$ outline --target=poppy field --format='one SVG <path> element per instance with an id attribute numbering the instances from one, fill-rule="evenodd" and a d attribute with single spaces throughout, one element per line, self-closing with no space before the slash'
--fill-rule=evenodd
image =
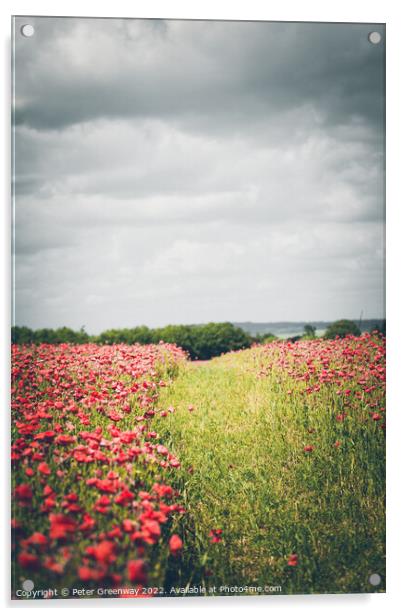
<path id="1" fill-rule="evenodd" d="M 377 333 L 332 340 L 312 339 L 292 343 L 280 341 L 226 354 L 206 362 L 191 362 L 180 348 L 167 344 L 138 345 L 54 344 L 12 346 L 12 534 L 13 564 L 12 592 L 14 598 L 144 597 L 198 595 L 382 592 L 385 588 L 385 338 Z M 23 590 L 26 579 L 46 594 Z M 374 587 L 368 580 L 375 573 L 382 580 Z"/>

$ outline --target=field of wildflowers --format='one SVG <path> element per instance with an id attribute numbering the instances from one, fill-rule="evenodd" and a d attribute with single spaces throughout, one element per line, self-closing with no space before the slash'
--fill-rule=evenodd
<path id="1" fill-rule="evenodd" d="M 99 588 L 120 591 L 115 596 L 173 596 L 194 592 L 205 594 L 357 592 L 385 591 L 385 339 L 377 334 L 333 340 L 304 340 L 293 344 L 280 341 L 228 354 L 201 364 L 190 362 L 183 351 L 174 345 L 62 345 L 13 346 L 12 389 L 12 419 L 13 513 L 12 519 L 13 597 L 30 598 L 19 591 L 28 578 L 36 588 L 56 588 L 79 589 L 93 597 Z M 368 582 L 371 574 L 379 574 L 381 581 L 375 588 Z"/>
<path id="2" fill-rule="evenodd" d="M 164 481 L 167 469 L 175 470 L 180 463 L 160 440 L 152 425 L 156 415 L 165 418 L 173 409 L 157 410 L 159 392 L 185 359 L 185 354 L 173 345 L 127 346 L 99 346 L 91 344 L 82 346 L 46 345 L 13 348 L 12 388 L 13 540 L 14 559 L 13 588 L 15 593 L 27 578 L 40 588 L 52 586 L 75 587 L 114 586 L 128 584 L 140 593 L 142 587 L 154 585 L 161 577 L 170 557 L 176 557 L 181 549 L 181 539 L 174 532 L 173 513 L 178 519 L 183 511 L 176 490 Z"/>

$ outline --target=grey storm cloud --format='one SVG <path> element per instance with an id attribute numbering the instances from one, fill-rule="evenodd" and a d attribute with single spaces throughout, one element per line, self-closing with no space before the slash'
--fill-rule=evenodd
<path id="1" fill-rule="evenodd" d="M 89 331 L 140 324 L 156 325 L 173 322 L 302 320 L 357 317 L 363 309 L 366 317 L 383 317 L 384 247 L 384 44 L 370 45 L 367 34 L 373 29 L 385 36 L 383 25 L 46 18 L 16 18 L 15 56 L 15 247 L 16 323 L 34 326 L 87 325 Z M 19 35 L 19 27 L 28 21 L 36 27 L 31 40 Z"/>
<path id="2" fill-rule="evenodd" d="M 58 129 L 63 126 L 103 117 L 162 117 L 182 122 L 199 122 L 202 129 L 233 129 L 233 120 L 247 124 L 277 110 L 292 109 L 308 102 L 321 110 L 324 122 L 339 124 L 350 118 L 360 116 L 374 123 L 380 122 L 383 102 L 383 52 L 367 42 L 367 25 L 257 23 L 138 20 L 89 20 L 42 18 L 37 28 L 37 38 L 28 45 L 17 37 L 16 74 L 23 73 L 19 89 L 21 93 L 16 102 L 16 121 L 33 127 Z M 211 114 L 215 116 L 216 124 L 211 121 Z M 37 57 L 32 59 L 33 48 Z"/>

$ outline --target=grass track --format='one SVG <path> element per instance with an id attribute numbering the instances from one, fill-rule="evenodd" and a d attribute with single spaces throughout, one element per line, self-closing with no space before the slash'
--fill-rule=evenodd
<path id="1" fill-rule="evenodd" d="M 373 592 L 367 577 L 378 572 L 384 580 L 384 475 L 383 438 L 379 438 L 377 426 L 362 422 L 358 415 L 348 417 L 348 421 L 337 423 L 333 411 L 339 402 L 332 389 L 328 388 L 308 400 L 299 395 L 291 378 L 273 370 L 267 378 L 258 378 L 253 366 L 253 350 L 240 354 L 230 355 L 199 365 L 188 365 L 169 388 L 162 393 L 160 405 L 174 405 L 176 412 L 157 427 L 183 465 L 176 477 L 176 485 L 181 490 L 188 513 L 180 528 L 185 544 L 183 559 L 168 575 L 167 583 L 214 585 L 218 595 L 220 585 L 281 585 L 283 593 L 318 592 Z M 218 528 L 224 530 L 222 543 L 210 544 L 209 531 Z M 290 553 L 298 553 L 298 567 L 287 566 Z M 312 443 L 315 451 L 305 454 L 304 445 Z M 341 439 L 342 447 L 334 448 L 334 441 Z M 194 406 L 192 413 L 187 409 L 190 404 Z M 382 583 L 376 590 L 385 590 Z"/>

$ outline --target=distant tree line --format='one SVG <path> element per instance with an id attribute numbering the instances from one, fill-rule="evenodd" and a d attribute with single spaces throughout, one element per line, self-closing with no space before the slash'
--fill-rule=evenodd
<path id="1" fill-rule="evenodd" d="M 46 343 L 50 344 L 67 343 L 80 344 L 90 342 L 102 344 L 114 344 L 123 343 L 132 345 L 136 343 L 145 344 L 164 342 L 176 344 L 188 352 L 191 358 L 203 360 L 231 351 L 249 348 L 257 340 L 243 330 L 228 323 L 212 323 L 201 325 L 171 325 L 161 328 L 151 329 L 145 326 L 121 329 L 111 329 L 103 332 L 99 335 L 93 336 L 87 334 L 83 328 L 78 332 L 66 327 L 55 329 L 47 329 L 32 330 L 27 327 L 16 326 L 12 328 L 12 342 L 19 344 L 33 344 Z"/>
<path id="2" fill-rule="evenodd" d="M 131 345 L 136 343 L 145 344 L 164 342 L 176 344 L 188 352 L 191 359 L 206 360 L 227 352 L 248 348 L 255 344 L 269 343 L 277 338 L 272 333 L 258 334 L 253 336 L 229 322 L 224 323 L 211 323 L 200 325 L 169 325 L 162 328 L 151 329 L 145 326 L 120 329 L 111 329 L 94 336 L 88 334 L 82 327 L 78 332 L 66 327 L 55 329 L 46 328 L 34 330 L 24 326 L 13 326 L 11 333 L 12 342 L 18 344 L 38 344 L 42 343 L 53 344 L 66 343 L 81 344 L 91 342 L 102 344 L 114 344 L 123 343 Z M 324 338 L 344 337 L 349 334 L 360 336 L 360 330 L 353 321 L 342 320 L 332 323 L 326 330 Z M 288 341 L 295 342 L 301 339 L 314 339 L 316 335 L 316 330 L 314 326 L 306 324 L 303 335 L 290 337 Z M 372 329 L 385 333 L 385 322 Z"/>
<path id="3" fill-rule="evenodd" d="M 356 336 L 360 336 L 362 332 L 358 326 L 354 321 L 346 319 L 342 319 L 334 322 L 327 327 L 322 337 L 325 339 L 343 338 L 349 335 Z M 304 327 L 304 334 L 290 337 L 286 340 L 293 342 L 300 340 L 312 339 L 316 338 L 316 327 L 310 324 L 306 324 Z M 371 327 L 371 333 L 375 332 L 385 336 L 386 332 L 386 324 L 385 320 L 380 320 Z"/>
<path id="4" fill-rule="evenodd" d="M 88 335 L 82 327 L 78 332 L 67 327 L 63 327 L 56 329 L 45 328 L 41 329 L 33 330 L 25 326 L 15 326 L 11 328 L 11 338 L 13 343 L 20 344 L 36 344 L 45 343 L 49 344 L 66 343 L 71 343 L 82 344 L 90 341 L 95 337 Z"/>
<path id="5" fill-rule="evenodd" d="M 203 360 L 231 351 L 249 348 L 255 340 L 243 330 L 228 323 L 212 323 L 201 325 L 169 325 L 162 328 L 150 329 L 144 326 L 131 329 L 115 330 L 109 330 L 104 332 L 97 337 L 97 342 L 104 344 L 110 344 L 121 342 L 132 344 L 138 342 L 144 344 L 162 341 L 176 344 L 188 352 L 191 358 Z"/>

